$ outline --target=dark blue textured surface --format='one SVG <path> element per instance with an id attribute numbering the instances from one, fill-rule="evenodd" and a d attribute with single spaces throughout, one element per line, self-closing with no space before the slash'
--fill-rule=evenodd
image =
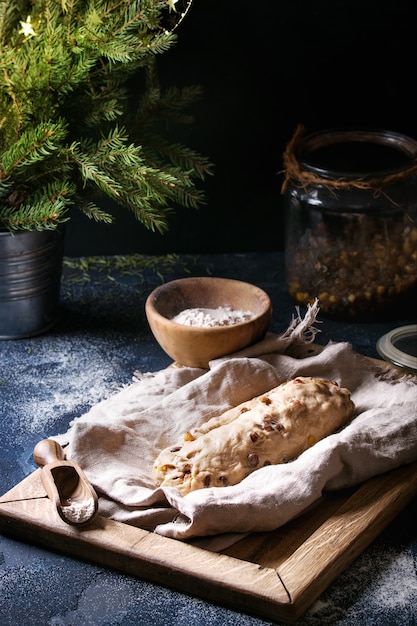
<path id="1" fill-rule="evenodd" d="M 130 382 L 135 371 L 157 371 L 171 362 L 155 342 L 148 328 L 144 311 L 145 296 L 160 282 L 185 275 L 215 275 L 242 279 L 259 285 L 267 291 L 273 301 L 273 319 L 271 331 L 283 331 L 296 310 L 285 289 L 282 253 L 254 253 L 247 254 L 186 255 L 145 263 L 132 270 L 120 257 L 77 261 L 75 269 L 70 267 L 71 259 L 67 260 L 62 285 L 62 315 L 57 325 L 46 335 L 23 340 L 0 342 L 0 493 L 4 493 L 36 469 L 31 455 L 35 443 L 42 438 L 66 431 L 70 421 L 119 387 Z M 0 625 L 5 626 L 145 626 L 197 625 L 260 626 L 268 622 L 92 564 L 88 564 L 0 536 Z M 371 545 L 322 595 L 298 623 L 302 625 L 379 626 L 411 626 L 417 624 L 417 503 L 415 499 Z M 385 324 L 347 324 L 322 319 L 317 342 L 348 340 L 358 352 L 377 358 L 375 344 L 379 336 L 399 325 L 416 321 L 408 318 Z"/>

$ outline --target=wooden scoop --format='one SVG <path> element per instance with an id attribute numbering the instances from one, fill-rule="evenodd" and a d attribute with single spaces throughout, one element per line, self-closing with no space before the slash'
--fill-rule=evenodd
<path id="1" fill-rule="evenodd" d="M 45 439 L 37 443 L 34 449 L 33 456 L 37 465 L 42 468 L 41 477 L 42 483 L 50 500 L 55 504 L 58 514 L 66 524 L 80 526 L 90 523 L 96 515 L 98 510 L 98 499 L 94 489 L 78 464 L 65 460 L 65 453 L 62 447 L 55 440 Z"/>

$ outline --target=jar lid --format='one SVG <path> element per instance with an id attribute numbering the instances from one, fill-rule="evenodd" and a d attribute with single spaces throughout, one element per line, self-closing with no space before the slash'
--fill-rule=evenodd
<path id="1" fill-rule="evenodd" d="M 417 324 L 413 324 L 394 329 L 381 337 L 377 342 L 376 348 L 379 354 L 383 359 L 396 365 L 407 369 L 417 373 Z"/>

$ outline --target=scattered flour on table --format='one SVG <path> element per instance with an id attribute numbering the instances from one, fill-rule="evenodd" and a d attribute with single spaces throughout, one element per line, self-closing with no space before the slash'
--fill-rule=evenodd
<path id="1" fill-rule="evenodd" d="M 190 308 L 182 311 L 171 319 L 173 322 L 190 326 L 205 327 L 216 327 L 227 326 L 247 321 L 253 317 L 252 311 L 234 310 L 229 306 L 222 306 L 217 308 Z"/>
<path id="2" fill-rule="evenodd" d="M 42 433 L 46 430 L 54 429 L 54 423 L 64 414 L 72 416 L 82 414 L 95 404 L 112 395 L 120 389 L 122 377 L 121 364 L 119 360 L 119 350 L 107 344 L 102 345 L 84 338 L 82 348 L 76 338 L 73 342 L 54 338 L 54 350 L 46 337 L 33 343 L 33 350 L 29 353 L 22 352 L 17 362 L 8 364 L 8 369 L 0 377 L 10 385 L 18 387 L 24 380 L 24 390 L 19 391 L 17 403 L 7 407 L 8 413 L 13 413 L 16 425 L 27 433 Z"/>
<path id="3" fill-rule="evenodd" d="M 365 611 L 369 608 L 369 614 L 377 612 L 381 619 L 372 623 L 384 624 L 388 615 L 403 611 L 405 607 L 417 607 L 417 580 L 413 553 L 411 548 L 405 552 L 401 547 L 380 546 L 370 547 L 367 555 L 363 554 L 359 556 L 355 567 L 346 569 L 340 576 L 339 580 L 340 584 L 326 589 L 299 621 L 301 626 L 325 624 L 356 625 L 364 624 Z"/>
<path id="4" fill-rule="evenodd" d="M 412 552 L 406 553 L 396 548 L 391 548 L 387 547 L 384 557 L 381 557 L 381 563 L 379 569 L 379 583 L 383 585 L 384 592 L 375 593 L 376 589 L 372 589 L 375 596 L 373 600 L 376 606 L 386 607 L 391 609 L 403 606 L 416 606 L 417 598 L 417 576 L 415 576 L 415 565 Z"/>

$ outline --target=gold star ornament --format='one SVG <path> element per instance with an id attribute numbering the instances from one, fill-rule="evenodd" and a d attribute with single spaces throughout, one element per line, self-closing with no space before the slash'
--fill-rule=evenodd
<path id="1" fill-rule="evenodd" d="M 36 34 L 33 27 L 31 23 L 31 18 L 29 14 L 25 22 L 24 21 L 20 21 L 21 28 L 19 32 L 19 34 L 23 34 L 25 38 L 29 38 L 33 36 L 36 36 Z"/>

